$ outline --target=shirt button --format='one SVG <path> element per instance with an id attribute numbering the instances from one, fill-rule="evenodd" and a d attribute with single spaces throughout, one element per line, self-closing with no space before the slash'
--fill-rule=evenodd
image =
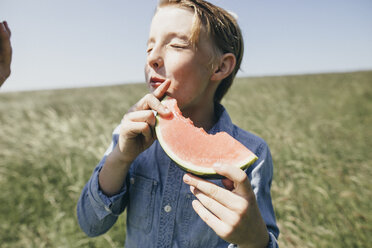
<path id="1" fill-rule="evenodd" d="M 169 204 L 164 207 L 164 211 L 168 213 L 172 210 L 172 208 Z"/>
<path id="2" fill-rule="evenodd" d="M 135 183 L 135 179 L 134 178 L 130 178 L 130 184 L 134 185 L 133 184 Z"/>
<path id="3" fill-rule="evenodd" d="M 110 213 L 111 213 L 111 209 L 107 206 L 104 206 L 105 210 Z"/>

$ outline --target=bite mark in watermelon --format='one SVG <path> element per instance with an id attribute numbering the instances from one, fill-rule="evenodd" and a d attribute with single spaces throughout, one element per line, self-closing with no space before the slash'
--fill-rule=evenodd
<path id="1" fill-rule="evenodd" d="M 216 134 L 207 134 L 204 129 L 195 127 L 190 119 L 183 117 L 181 112 L 177 105 L 176 99 L 169 98 L 161 102 L 172 112 L 172 116 L 164 118 L 159 115 L 156 116 L 157 122 L 156 121 L 155 131 L 160 144 L 169 157 L 183 169 L 194 174 L 205 177 L 214 178 L 221 178 L 213 168 L 213 164 L 221 164 L 229 166 L 234 166 L 245 169 L 257 160 L 257 156 L 238 141 L 225 132 L 220 132 Z"/>

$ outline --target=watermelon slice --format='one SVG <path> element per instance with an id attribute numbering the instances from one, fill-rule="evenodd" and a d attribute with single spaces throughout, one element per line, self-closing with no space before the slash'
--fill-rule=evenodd
<path id="1" fill-rule="evenodd" d="M 220 132 L 214 135 L 206 133 L 204 129 L 195 127 L 190 119 L 183 117 L 181 112 L 177 105 L 176 99 L 168 98 L 161 102 L 174 113 L 169 117 L 156 116 L 157 122 L 156 121 L 155 131 L 160 144 L 169 157 L 184 170 L 203 177 L 214 178 L 222 178 L 217 174 L 213 168 L 213 164 L 221 164 L 230 166 L 234 166 L 245 169 L 257 160 L 257 156 L 226 132 Z"/>

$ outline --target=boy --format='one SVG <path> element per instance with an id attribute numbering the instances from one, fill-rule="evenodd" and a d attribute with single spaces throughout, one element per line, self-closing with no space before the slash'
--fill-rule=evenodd
<path id="1" fill-rule="evenodd" d="M 90 236 L 100 235 L 108 230 L 117 220 L 117 216 L 127 208 L 127 233 L 125 247 L 235 247 L 277 247 L 276 239 L 279 231 L 276 225 L 270 194 L 270 188 L 272 176 L 272 163 L 269 149 L 263 140 L 233 125 L 226 111 L 219 103 L 226 92 L 239 68 L 243 52 L 243 43 L 241 34 L 235 19 L 225 11 L 205 1 L 195 0 L 185 0 L 175 1 L 169 0 L 160 2 L 151 24 L 145 69 L 146 81 L 152 93 L 145 96 L 124 115 L 121 123 L 113 133 L 113 142 L 96 168 L 90 180 L 84 188 L 78 203 L 78 217 L 81 228 Z M 204 180 L 184 172 L 175 165 L 164 152 L 156 139 L 154 131 L 155 119 L 152 109 L 165 116 L 171 114 L 159 101 L 166 95 L 176 98 L 183 115 L 190 118 L 196 126 L 201 127 L 211 133 L 225 131 L 244 144 L 259 157 L 258 161 L 245 172 L 237 168 L 216 167 L 215 171 L 227 178 L 222 180 Z"/>

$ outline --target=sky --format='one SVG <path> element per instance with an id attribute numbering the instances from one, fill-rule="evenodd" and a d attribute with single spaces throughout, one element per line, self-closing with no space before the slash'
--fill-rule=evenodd
<path id="1" fill-rule="evenodd" d="M 157 4 L 156 0 L 38 0 L 0 0 L 0 21 L 6 20 L 11 28 L 12 34 L 11 40 L 13 49 L 12 74 L 0 90 L 0 92 L 97 86 L 127 83 L 144 82 L 144 64 L 146 60 L 146 46 L 150 23 Z M 243 33 L 245 45 L 245 52 L 239 76 L 260 76 L 353 71 L 372 69 L 372 0 L 210 0 L 215 4 L 237 14 L 239 24 Z"/>

